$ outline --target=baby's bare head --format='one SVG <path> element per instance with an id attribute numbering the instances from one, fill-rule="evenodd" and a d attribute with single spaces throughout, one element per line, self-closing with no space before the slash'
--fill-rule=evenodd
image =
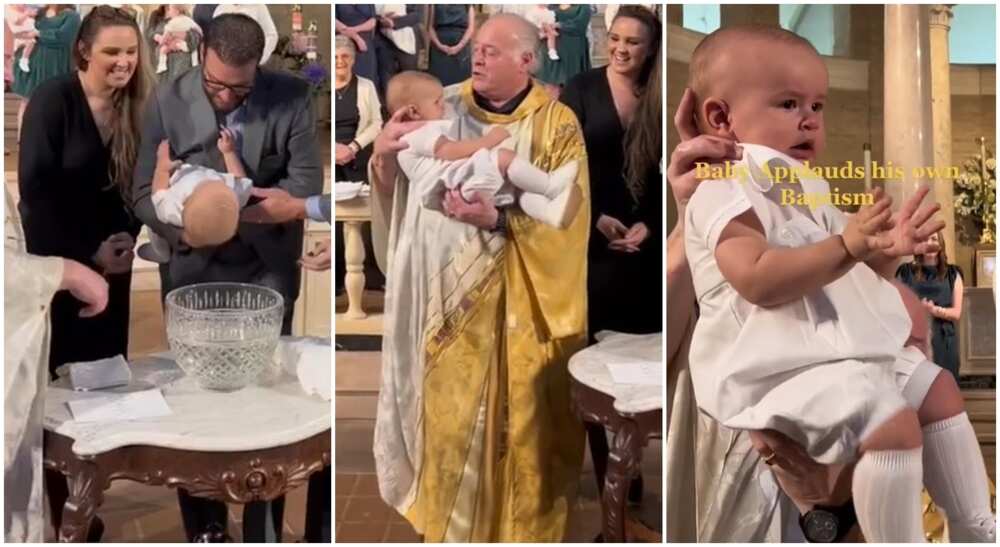
<path id="1" fill-rule="evenodd" d="M 220 180 L 211 180 L 203 183 L 196 188 L 185 202 L 183 213 L 184 232 L 187 243 L 194 247 L 218 246 L 232 239 L 236 233 L 239 220 L 239 205 L 236 193 Z"/>
<path id="2" fill-rule="evenodd" d="M 689 73 L 689 85 L 695 97 L 696 120 L 701 133 L 714 135 L 767 146 L 786 153 L 800 160 L 814 159 L 825 147 L 825 133 L 822 112 L 827 92 L 828 78 L 824 62 L 812 45 L 802 37 L 781 28 L 756 25 L 742 25 L 723 28 L 707 36 L 693 52 Z"/>
<path id="3" fill-rule="evenodd" d="M 694 50 L 689 67 L 689 78 L 688 85 L 699 99 L 715 95 L 742 91 L 761 82 L 759 67 L 763 64 L 774 64 L 780 69 L 788 67 L 793 60 L 786 55 L 790 52 L 820 59 L 819 54 L 808 40 L 792 32 L 779 27 L 760 25 L 737 25 L 719 29 L 705 37 Z"/>
<path id="4" fill-rule="evenodd" d="M 396 75 L 389 81 L 386 92 L 386 102 L 390 115 L 404 107 L 413 108 L 409 114 L 410 119 L 432 120 L 442 119 L 444 115 L 443 102 L 443 86 L 437 78 L 427 72 L 415 71 L 405 71 Z"/>

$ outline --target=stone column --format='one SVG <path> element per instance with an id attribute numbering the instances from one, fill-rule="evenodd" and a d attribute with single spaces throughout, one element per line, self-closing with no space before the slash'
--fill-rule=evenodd
<path id="1" fill-rule="evenodd" d="M 934 165 L 930 70 L 929 10 L 926 5 L 885 5 L 884 40 L 885 77 L 884 87 L 884 157 L 879 165 L 901 171 L 898 176 L 886 176 L 885 191 L 894 199 L 894 209 L 914 193 L 921 184 L 933 184 L 932 180 L 914 177 L 913 168 L 923 168 Z"/>
<path id="2" fill-rule="evenodd" d="M 679 26 L 683 26 L 683 5 L 679 4 L 666 4 L 666 15 L 665 19 L 667 24 L 673 24 Z"/>
<path id="3" fill-rule="evenodd" d="M 729 26 L 740 24 L 757 24 L 775 26 L 780 26 L 779 10 L 779 6 L 775 4 L 763 5 L 737 4 L 722 4 L 720 8 L 720 23 L 723 28 Z"/>
<path id="4" fill-rule="evenodd" d="M 941 174 L 952 165 L 952 125 L 951 102 L 949 40 L 950 22 L 953 15 L 950 5 L 937 4 L 929 6 L 929 20 L 931 71 L 931 85 L 934 155 L 934 164 Z M 953 179 L 942 176 L 935 181 L 933 196 L 941 206 L 940 216 L 947 223 L 943 233 L 944 242 L 947 250 L 952 254 L 956 251 Z"/>

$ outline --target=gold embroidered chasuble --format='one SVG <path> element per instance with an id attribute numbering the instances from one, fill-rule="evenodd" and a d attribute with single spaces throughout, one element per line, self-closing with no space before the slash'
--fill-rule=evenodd
<path id="1" fill-rule="evenodd" d="M 375 196 L 373 218 L 390 217 L 387 297 L 382 379 L 374 450 L 382 496 L 408 519 L 427 541 L 561 541 L 576 491 L 583 455 L 584 433 L 570 409 L 568 358 L 586 344 L 586 261 L 590 219 L 588 170 L 581 130 L 572 110 L 550 98 L 537 84 L 511 115 L 491 113 L 476 106 L 469 81 L 446 90 L 446 100 L 459 119 L 462 139 L 475 137 L 500 124 L 512 134 L 516 152 L 547 172 L 573 160 L 580 162 L 577 183 L 585 198 L 575 219 L 566 230 L 553 229 L 510 208 L 506 238 L 445 218 L 439 213 L 419 208 L 420 181 L 397 180 L 392 211 Z M 416 343 L 416 352 L 404 346 Z"/>

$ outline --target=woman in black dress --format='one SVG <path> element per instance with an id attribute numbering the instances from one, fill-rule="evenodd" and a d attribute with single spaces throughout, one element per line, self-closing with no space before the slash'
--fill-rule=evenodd
<path id="1" fill-rule="evenodd" d="M 140 226 L 125 204 L 138 149 L 140 112 L 151 85 L 147 71 L 142 70 L 138 26 L 126 12 L 103 6 L 92 11 L 82 24 L 73 51 L 76 69 L 70 74 L 50 80 L 38 88 L 26 112 L 18 170 L 20 198 L 19 207 L 29 253 L 72 258 L 106 275 L 111 286 L 108 310 L 91 320 L 78 317 L 80 303 L 67 295 L 56 296 L 52 312 L 51 369 L 68 362 L 92 360 L 127 353 L 132 247 Z"/>
<path id="2" fill-rule="evenodd" d="M 579 74 L 569 81 L 559 98 L 575 112 L 581 124 L 587 149 L 591 194 L 591 231 L 588 256 L 588 287 L 589 331 L 592 336 L 603 329 L 634 333 L 660 332 L 663 321 L 661 296 L 664 279 L 662 264 L 662 176 L 659 168 L 662 136 L 659 50 L 661 26 L 655 13 L 641 6 L 623 6 L 616 15 L 608 34 L 609 65 Z"/>
<path id="3" fill-rule="evenodd" d="M 105 358 L 128 353 L 129 301 L 134 239 L 141 227 L 126 206 L 140 135 L 140 114 L 150 88 L 151 76 L 140 53 L 141 34 L 136 22 L 126 11 L 101 5 L 90 12 L 82 23 L 72 49 L 76 71 L 48 81 L 36 89 L 25 114 L 18 169 L 20 198 L 19 207 L 28 252 L 35 254 L 71 258 L 105 275 L 110 286 L 107 310 L 93 318 L 80 318 L 82 304 L 67 293 L 58 293 L 52 303 L 50 371 L 65 363 Z M 50 502 L 57 530 L 67 492 L 65 480 L 57 473 L 47 476 Z M 88 541 L 99 535 L 101 524 L 96 520 Z"/>
<path id="4" fill-rule="evenodd" d="M 377 16 L 374 4 L 336 4 L 335 9 L 335 17 L 336 33 L 346 36 L 354 41 L 356 46 L 354 73 L 375 83 L 376 88 L 381 89 L 385 85 L 379 81 L 376 52 L 375 35 L 377 24 Z"/>
<path id="5" fill-rule="evenodd" d="M 440 80 L 445 87 L 468 79 L 471 75 L 471 49 L 469 45 L 475 32 L 475 8 L 471 5 L 457 4 L 453 5 L 437 4 L 431 7 L 429 34 L 429 64 L 428 71 Z"/>
<path id="6" fill-rule="evenodd" d="M 957 335 L 957 322 L 961 318 L 964 286 L 961 269 L 957 266 L 948 263 L 944 242 L 937 234 L 933 234 L 928 241 L 939 243 L 941 249 L 937 252 L 914 256 L 913 262 L 901 264 L 896 273 L 896 277 L 913 290 L 920 298 L 931 317 L 931 333 L 934 362 L 951 373 L 957 381 L 959 376 L 959 343 Z"/>

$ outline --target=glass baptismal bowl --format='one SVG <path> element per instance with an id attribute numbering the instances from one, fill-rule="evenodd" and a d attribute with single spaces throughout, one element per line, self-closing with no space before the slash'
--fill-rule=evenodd
<path id="1" fill-rule="evenodd" d="M 206 389 L 226 391 L 238 390 L 253 382 L 272 361 L 280 334 L 283 315 L 283 297 L 277 291 L 261 286 L 237 283 L 202 283 L 175 289 L 166 296 L 166 326 L 168 343 L 180 368 L 188 375 L 194 377 L 199 386 Z"/>

